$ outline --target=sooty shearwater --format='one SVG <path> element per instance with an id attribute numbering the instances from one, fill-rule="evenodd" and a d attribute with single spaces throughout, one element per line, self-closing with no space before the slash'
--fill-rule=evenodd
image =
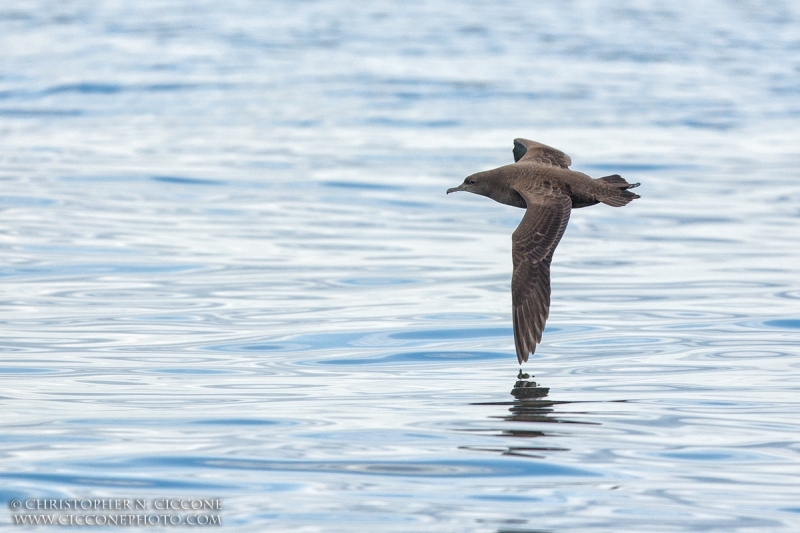
<path id="1" fill-rule="evenodd" d="M 541 340 L 550 305 L 550 266 L 553 254 L 567 226 L 572 209 L 594 205 L 600 202 L 616 207 L 624 206 L 640 196 L 628 191 L 640 183 L 631 184 L 617 174 L 595 179 L 570 169 L 571 158 L 557 149 L 522 138 L 514 140 L 513 152 L 515 163 L 468 176 L 460 186 L 448 189 L 447 193 L 465 191 L 485 196 L 504 204 L 527 209 L 512 237 L 513 272 L 511 285 L 515 347 L 519 363 L 526 362 Z"/>

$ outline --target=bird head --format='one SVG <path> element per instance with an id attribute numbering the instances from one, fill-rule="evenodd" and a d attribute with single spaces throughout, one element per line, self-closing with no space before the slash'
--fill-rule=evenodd
<path id="1" fill-rule="evenodd" d="M 461 185 L 447 190 L 447 194 L 452 193 L 450 192 L 464 191 L 485 196 L 488 196 L 489 192 L 489 187 L 488 178 L 489 176 L 482 172 L 468 176 Z"/>

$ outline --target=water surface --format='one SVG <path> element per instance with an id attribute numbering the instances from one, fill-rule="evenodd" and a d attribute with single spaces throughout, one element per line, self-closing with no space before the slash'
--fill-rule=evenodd
<path id="1" fill-rule="evenodd" d="M 605 3 L 580 0 L 537 4 L 284 2 L 11 2 L 0 8 L 0 249 L 1 399 L 0 472 L 4 505 L 13 498 L 216 497 L 223 501 L 223 528 L 235 531 L 351 532 L 796 531 L 800 525 L 798 436 L 800 404 L 800 248 L 800 134 L 800 11 L 790 2 Z M 543 342 L 520 376 L 514 353 L 510 308 L 510 236 L 523 212 L 473 195 L 444 195 L 467 174 L 512 162 L 511 140 L 520 135 L 553 145 L 573 156 L 573 168 L 597 176 L 616 173 L 641 184 L 642 199 L 620 210 L 600 205 L 575 211 L 552 265 L 553 304 Z"/>

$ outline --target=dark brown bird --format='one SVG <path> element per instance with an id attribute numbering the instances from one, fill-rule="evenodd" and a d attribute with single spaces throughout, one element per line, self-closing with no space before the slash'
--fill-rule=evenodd
<path id="1" fill-rule="evenodd" d="M 513 274 L 511 283 L 515 346 L 519 364 L 527 360 L 541 340 L 550 305 L 550 266 L 553 254 L 568 224 L 571 209 L 589 206 L 601 202 L 614 207 L 624 206 L 640 196 L 628 191 L 640 183 L 631 184 L 617 174 L 594 179 L 582 173 L 570 170 L 571 158 L 557 149 L 527 139 L 515 139 L 513 152 L 515 163 L 492 170 L 469 175 L 459 187 L 448 189 L 447 193 L 465 191 L 485 196 L 501 203 L 526 209 L 526 213 L 512 236 Z"/>

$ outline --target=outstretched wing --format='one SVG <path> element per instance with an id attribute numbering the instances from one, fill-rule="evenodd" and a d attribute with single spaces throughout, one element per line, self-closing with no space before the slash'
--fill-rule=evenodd
<path id="1" fill-rule="evenodd" d="M 530 354 L 535 352 L 535 347 L 541 340 L 550 305 L 550 266 L 553 254 L 568 224 L 572 205 L 570 197 L 561 191 L 544 185 L 528 188 L 515 188 L 527 202 L 527 210 L 522 220 L 512 237 L 513 274 L 512 279 L 512 302 L 515 346 L 519 362 L 527 361 Z"/>
<path id="2" fill-rule="evenodd" d="M 549 146 L 540 143 L 520 138 L 514 139 L 514 147 L 513 151 L 515 162 L 529 162 L 552 167 L 568 168 L 571 164 L 571 160 L 569 156 L 558 150 Z"/>

